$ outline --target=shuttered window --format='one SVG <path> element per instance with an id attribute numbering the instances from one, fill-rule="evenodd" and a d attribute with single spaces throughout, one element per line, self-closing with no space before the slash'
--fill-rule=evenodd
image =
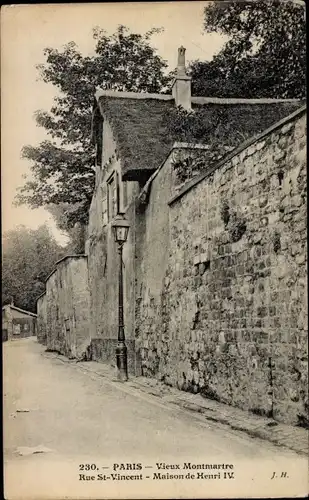
<path id="1" fill-rule="evenodd" d="M 116 171 L 109 178 L 107 182 L 107 193 L 108 215 L 108 220 L 110 221 L 118 214 L 119 210 L 119 177 Z"/>

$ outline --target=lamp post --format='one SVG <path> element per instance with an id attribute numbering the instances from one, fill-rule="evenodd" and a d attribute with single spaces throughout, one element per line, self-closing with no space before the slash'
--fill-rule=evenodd
<path id="1" fill-rule="evenodd" d="M 116 350 L 116 360 L 118 372 L 118 379 L 122 381 L 128 381 L 127 364 L 127 348 L 125 342 L 124 324 L 123 303 L 123 246 L 127 238 L 129 228 L 129 224 L 122 214 L 118 214 L 113 221 L 112 226 L 115 240 L 118 245 L 119 263 L 119 280 L 118 287 L 119 285 L 118 306 L 118 342 Z"/>

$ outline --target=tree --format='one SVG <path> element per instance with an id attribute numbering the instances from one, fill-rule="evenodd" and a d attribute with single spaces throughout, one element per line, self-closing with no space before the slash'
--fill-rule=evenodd
<path id="1" fill-rule="evenodd" d="M 193 94 L 216 97 L 245 97 L 304 98 L 306 91 L 306 37 L 305 8 L 302 3 L 289 0 L 252 0 L 250 1 L 236 1 L 214 2 L 205 9 L 204 27 L 206 32 L 216 32 L 228 36 L 229 39 L 220 52 L 209 62 L 194 61 L 191 66 L 192 86 Z"/>
<path id="2" fill-rule="evenodd" d="M 83 222 L 77 221 L 72 228 L 71 219 L 71 214 L 76 214 L 76 206 L 68 203 L 60 203 L 56 205 L 49 205 L 45 207 L 50 212 L 54 219 L 59 230 L 63 231 L 67 234 L 69 238 L 69 242 L 66 246 L 66 250 L 67 254 L 83 254 L 85 250 L 86 232 L 86 226 Z"/>
<path id="3" fill-rule="evenodd" d="M 16 306 L 35 312 L 36 302 L 37 297 L 45 291 L 45 280 L 53 269 L 57 260 L 64 256 L 65 249 L 60 247 L 57 243 L 47 227 L 44 225 L 35 230 L 30 229 L 24 226 L 19 226 L 18 228 L 3 234 L 2 255 L 2 304 L 10 303 L 13 298 Z"/>
<path id="4" fill-rule="evenodd" d="M 21 154 L 32 163 L 32 179 L 27 181 L 17 196 L 17 204 L 27 204 L 34 208 L 49 205 L 62 205 L 70 208 L 66 213 L 66 227 L 73 227 L 76 222 L 86 224 L 95 181 L 95 152 L 90 140 L 91 130 L 92 108 L 96 87 L 121 91 L 159 92 L 165 89 L 170 78 L 163 73 L 167 65 L 150 45 L 150 37 L 161 30 L 154 29 L 143 35 L 131 33 L 123 26 L 119 26 L 115 34 L 108 36 L 104 30 L 97 28 L 92 32 L 95 43 L 95 55 L 83 57 L 74 42 L 68 43 L 62 51 L 51 48 L 45 48 L 46 63 L 38 67 L 42 80 L 55 86 L 59 93 L 54 99 L 54 104 L 49 112 L 39 110 L 35 115 L 37 124 L 46 130 L 51 139 L 43 142 L 38 146 L 26 145 Z"/>

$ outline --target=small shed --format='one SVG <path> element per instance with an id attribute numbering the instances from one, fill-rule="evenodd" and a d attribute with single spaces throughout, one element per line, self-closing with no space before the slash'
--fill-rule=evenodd
<path id="1" fill-rule="evenodd" d="M 35 335 L 36 335 L 36 327 L 37 315 L 31 312 L 22 309 L 17 307 L 12 304 L 9 304 L 2 307 L 2 341 L 29 337 Z"/>

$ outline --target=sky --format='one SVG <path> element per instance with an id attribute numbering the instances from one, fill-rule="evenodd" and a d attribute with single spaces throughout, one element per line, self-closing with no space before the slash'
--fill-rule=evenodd
<path id="1" fill-rule="evenodd" d="M 44 62 L 43 50 L 46 46 L 60 49 L 69 41 L 75 41 L 83 54 L 90 55 L 93 51 L 92 29 L 96 26 L 103 28 L 111 35 L 119 24 L 126 25 L 132 32 L 143 33 L 154 27 L 164 27 L 164 32 L 152 37 L 152 44 L 161 56 L 168 61 L 170 70 L 175 68 L 177 57 L 177 48 L 181 45 L 185 46 L 187 61 L 196 59 L 210 60 L 220 49 L 226 40 L 217 34 L 204 34 L 203 29 L 203 12 L 207 2 L 191 1 L 185 2 L 74 4 L 25 5 L 6 6 L 2 8 L 1 25 L 1 123 L 1 136 L 2 152 L 1 156 L 2 204 L 2 232 L 12 229 L 19 225 L 25 225 L 34 229 L 44 223 L 48 224 L 59 243 L 65 244 L 67 240 L 64 234 L 58 231 L 51 215 L 44 209 L 31 209 L 27 207 L 14 207 L 13 202 L 17 188 L 24 183 L 24 176 L 31 176 L 29 160 L 21 159 L 21 149 L 26 144 L 36 145 L 48 138 L 43 129 L 36 126 L 33 113 L 39 109 L 49 110 L 52 105 L 56 90 L 52 86 L 40 81 L 36 65 Z"/>

